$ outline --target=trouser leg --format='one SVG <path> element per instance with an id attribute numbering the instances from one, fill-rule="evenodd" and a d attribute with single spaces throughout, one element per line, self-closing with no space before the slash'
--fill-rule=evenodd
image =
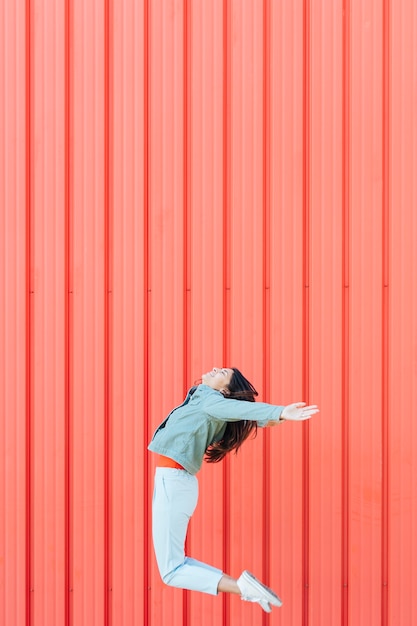
<path id="1" fill-rule="evenodd" d="M 189 521 L 195 509 L 198 498 L 198 482 L 196 477 L 191 475 L 185 471 L 168 468 L 157 468 L 155 476 L 155 483 L 153 499 L 153 512 L 152 525 L 154 548 L 159 570 L 162 578 L 166 584 L 176 587 L 204 592 L 217 596 L 217 587 L 223 573 L 218 569 L 196 560 L 186 557 L 184 547 Z"/>

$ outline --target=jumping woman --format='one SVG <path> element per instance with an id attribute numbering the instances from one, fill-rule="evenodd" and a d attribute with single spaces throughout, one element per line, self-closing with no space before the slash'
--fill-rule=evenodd
<path id="1" fill-rule="evenodd" d="M 281 606 L 282 602 L 275 593 L 246 570 L 236 579 L 211 566 L 186 556 L 184 547 L 189 521 L 196 507 L 198 498 L 198 484 L 196 476 L 204 459 L 210 463 L 220 462 L 230 451 L 237 451 L 247 437 L 259 427 L 269 427 L 285 421 L 302 421 L 310 418 L 319 411 L 316 405 L 306 406 L 304 402 L 280 406 L 255 401 L 258 392 L 237 368 L 215 368 L 202 376 L 202 383 L 189 390 L 183 403 L 172 411 L 156 430 L 148 449 L 158 455 L 156 468 L 152 511 L 153 517 L 152 526 L 154 549 L 160 574 L 164 583 L 177 588 L 199 591 L 214 595 L 223 592 L 238 594 L 242 600 L 259 603 L 265 612 L 271 612 L 271 605 Z"/>

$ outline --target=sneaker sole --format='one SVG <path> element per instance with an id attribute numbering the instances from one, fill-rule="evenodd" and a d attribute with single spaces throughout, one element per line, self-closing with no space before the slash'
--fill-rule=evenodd
<path id="1" fill-rule="evenodd" d="M 260 581 L 252 574 L 246 570 L 242 573 L 242 577 L 246 578 L 248 582 L 250 582 L 253 586 L 257 588 L 258 591 L 269 596 L 268 598 L 268 602 L 273 605 L 278 607 L 282 606 L 282 601 L 276 593 Z"/>

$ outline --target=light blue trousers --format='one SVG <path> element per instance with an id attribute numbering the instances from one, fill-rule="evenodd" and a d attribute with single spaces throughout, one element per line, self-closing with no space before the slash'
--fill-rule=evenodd
<path id="1" fill-rule="evenodd" d="M 152 512 L 152 527 L 154 548 L 158 566 L 162 580 L 168 585 L 175 587 L 217 595 L 219 582 L 223 574 L 221 570 L 185 556 L 185 542 L 189 521 L 196 507 L 198 498 L 198 479 L 184 470 L 170 468 L 156 467 Z"/>

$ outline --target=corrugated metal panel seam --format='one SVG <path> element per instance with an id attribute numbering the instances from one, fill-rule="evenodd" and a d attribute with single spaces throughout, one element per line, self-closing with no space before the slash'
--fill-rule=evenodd
<path id="1" fill-rule="evenodd" d="M 189 180 L 191 180 L 189 173 L 190 164 L 189 155 L 189 108 L 190 104 L 189 81 L 189 13 L 191 8 L 188 4 L 187 0 L 183 0 L 183 57 L 182 61 L 183 69 L 183 239 L 184 243 L 183 250 L 183 327 L 182 331 L 184 340 L 183 375 L 183 391 L 185 396 L 188 386 L 187 381 L 190 381 L 190 365 L 189 317 L 190 313 L 189 300 L 189 296 L 191 289 L 191 280 L 189 263 L 190 253 L 190 197 Z M 183 623 L 189 623 L 189 606 L 188 599 L 189 595 L 185 589 L 183 592 Z"/>
<path id="2" fill-rule="evenodd" d="M 350 326 L 349 318 L 350 302 L 349 284 L 350 280 L 350 247 L 349 243 L 350 223 L 350 186 L 351 176 L 350 163 L 351 155 L 350 144 L 351 88 L 351 35 L 350 0 L 343 0 L 343 46 L 342 50 L 343 60 L 342 135 L 342 224 L 343 228 L 342 247 L 342 363 L 342 393 L 341 402 L 342 424 L 342 448 L 342 487 L 341 502 L 342 506 L 341 563 L 342 596 L 341 601 L 341 626 L 347 626 L 349 622 L 348 609 L 349 551 L 349 419 L 350 408 L 349 387 L 349 360 Z"/>
<path id="3" fill-rule="evenodd" d="M 144 191 L 143 226 L 143 259 L 144 313 L 143 344 L 144 348 L 143 361 L 144 381 L 143 390 L 144 435 L 145 441 L 148 441 L 150 433 L 150 423 L 148 418 L 150 397 L 149 380 L 150 368 L 149 364 L 150 344 L 149 332 L 150 328 L 150 301 L 149 297 L 150 281 L 149 238 L 149 226 L 150 222 L 149 207 L 149 152 L 150 148 L 149 127 L 149 114 L 150 108 L 149 95 L 150 91 L 149 86 L 150 63 L 149 56 L 149 14 L 150 10 L 148 0 L 144 0 L 143 7 L 144 31 L 143 43 L 144 65 L 144 82 L 143 105 L 144 109 L 143 124 L 144 146 L 143 150 L 144 160 Z M 150 510 L 146 505 L 143 510 L 144 543 L 146 547 L 144 551 L 144 571 L 143 575 L 144 581 L 144 590 L 143 615 L 144 623 L 149 623 L 149 597 L 150 581 L 149 564 L 151 556 L 151 546 L 147 538 L 151 536 Z M 143 490 L 145 502 L 150 502 L 150 488 L 149 484 L 150 468 L 150 456 L 144 453 L 143 464 Z"/>
<path id="4" fill-rule="evenodd" d="M 104 273 L 104 290 L 105 294 L 104 311 L 104 432 L 104 550 L 104 570 L 103 574 L 104 590 L 104 614 L 105 624 L 111 625 L 111 600 L 112 584 L 111 575 L 112 533 L 112 502 L 111 487 L 112 465 L 111 432 L 111 348 L 111 330 L 110 321 L 112 301 L 112 278 L 111 267 L 112 259 L 111 224 L 111 212 L 113 208 L 111 201 L 112 194 L 111 175 L 111 151 L 110 139 L 112 135 L 111 116 L 112 107 L 111 102 L 112 87 L 111 80 L 111 65 L 112 61 L 111 50 L 112 37 L 110 25 L 110 0 L 104 0 L 104 208 L 104 244 L 105 248 Z"/>
<path id="5" fill-rule="evenodd" d="M 26 443 L 26 538 L 26 624 L 30 625 L 31 613 L 31 556 L 32 552 L 31 531 L 32 504 L 31 493 L 31 460 L 32 456 L 31 445 L 32 418 L 31 411 L 31 341 L 30 337 L 31 329 L 33 288 L 31 282 L 31 126 L 30 122 L 31 108 L 31 28 L 30 11 L 31 5 L 30 0 L 26 0 L 25 5 L 26 10 L 25 21 L 26 48 L 25 52 L 26 64 L 26 121 L 26 199 L 26 320 Z"/>
<path id="6" fill-rule="evenodd" d="M 270 0 L 263 0 L 263 45 L 262 49 L 263 61 L 263 105 L 262 109 L 263 117 L 262 123 L 263 161 L 262 199 L 263 211 L 263 241 L 262 262 L 263 284 L 263 300 L 262 304 L 263 312 L 263 332 L 262 336 L 263 352 L 263 380 L 262 378 L 264 400 L 269 402 L 270 396 L 270 337 L 271 333 L 270 280 L 271 247 L 270 236 L 271 213 L 270 192 L 271 162 L 270 128 L 271 64 L 270 19 L 271 13 Z M 263 543 L 263 580 L 270 580 L 271 567 L 270 552 L 269 548 L 271 528 L 271 509 L 270 502 L 271 498 L 270 461 L 270 438 L 267 433 L 263 438 L 262 499 L 264 503 L 263 512 L 263 527 L 262 531 Z M 266 626 L 268 618 L 267 614 L 262 614 L 263 625 Z"/>
<path id="7" fill-rule="evenodd" d="M 382 278 L 383 282 L 382 291 L 382 370 L 382 379 L 381 383 L 382 393 L 381 405 L 382 425 L 382 513 L 381 551 L 382 557 L 381 572 L 382 578 L 381 603 L 382 626 L 388 626 L 388 621 L 389 539 L 389 487 L 388 483 L 389 469 L 389 446 L 388 435 L 389 413 L 389 344 L 390 340 L 389 333 L 390 322 L 389 317 L 389 283 L 390 261 L 390 136 L 391 129 L 390 124 L 391 106 L 390 108 L 391 70 L 390 64 L 391 56 L 391 36 L 390 32 L 391 22 L 391 0 L 383 0 L 382 19 L 382 98 L 382 208 Z"/>
<path id="8" fill-rule="evenodd" d="M 310 0 L 303 0 L 303 140 L 303 250 L 304 254 L 303 263 L 303 347 L 302 386 L 303 400 L 308 403 L 309 399 L 310 378 L 309 374 L 310 356 L 310 278 L 310 251 L 311 189 L 311 9 Z M 310 519 L 309 469 L 310 463 L 309 452 L 310 446 L 309 425 L 304 423 L 302 445 L 303 453 L 302 488 L 303 492 L 302 507 L 302 544 L 303 560 L 302 583 L 303 587 L 302 598 L 303 605 L 302 610 L 303 625 L 307 626 L 309 615 L 309 581 L 310 547 L 309 543 Z"/>
<path id="9" fill-rule="evenodd" d="M 230 116 L 230 106 L 229 81 L 230 75 L 228 41 L 229 17 L 227 0 L 223 0 L 223 80 L 222 84 L 223 90 L 223 151 L 222 156 L 223 164 L 223 221 L 222 225 L 223 249 L 223 312 L 223 363 L 229 363 L 229 350 L 228 339 L 230 274 L 229 236 L 229 216 L 226 208 L 230 203 L 229 166 L 229 158 L 230 140 L 229 136 L 230 128 L 229 120 Z M 223 567 L 226 572 L 230 572 L 230 555 L 227 547 L 230 543 L 231 534 L 230 521 L 230 504 L 224 494 L 223 510 Z M 227 458 L 223 466 L 223 494 L 227 493 L 228 486 L 230 482 L 230 468 Z M 223 622 L 228 624 L 230 616 L 230 604 L 228 596 L 224 593 L 223 602 Z"/>
<path id="10" fill-rule="evenodd" d="M 71 385 L 71 352 L 72 324 L 71 307 L 73 288 L 70 272 L 71 264 L 70 260 L 71 248 L 71 220 L 70 216 L 71 196 L 71 163 L 70 144 L 71 130 L 70 126 L 71 104 L 71 78 L 70 67 L 71 34 L 70 27 L 71 23 L 70 0 L 65 0 L 65 125 L 65 253 L 65 334 L 65 428 L 65 521 L 65 572 L 64 576 L 65 584 L 65 626 L 71 625 L 72 568 L 71 555 L 72 550 L 70 509 L 71 505 L 71 486 L 70 469 L 71 447 L 71 413 L 72 409 L 70 389 Z"/>

